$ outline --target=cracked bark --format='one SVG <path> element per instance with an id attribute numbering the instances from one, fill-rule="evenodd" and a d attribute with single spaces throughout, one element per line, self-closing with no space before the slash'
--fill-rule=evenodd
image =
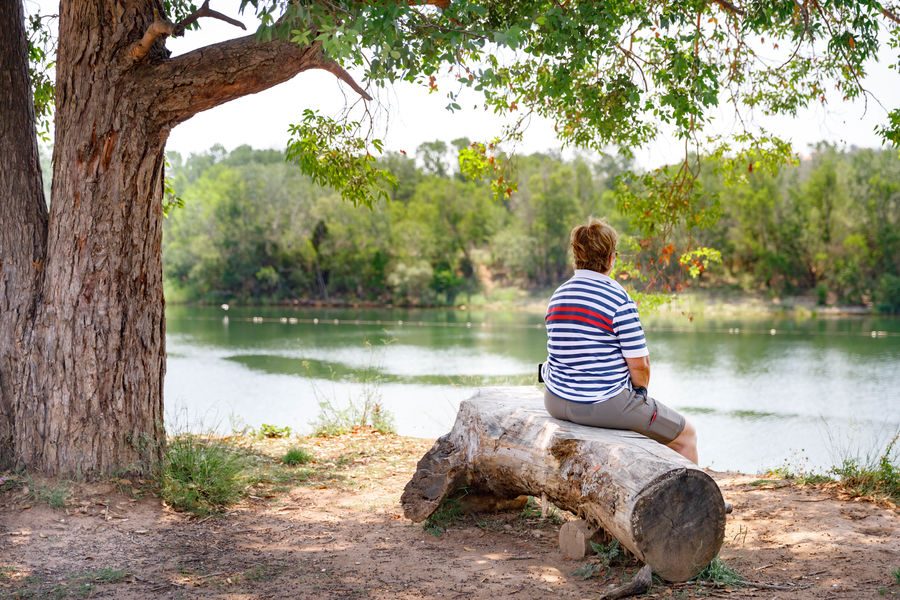
<path id="1" fill-rule="evenodd" d="M 0 89 L 4 90 L 0 97 L 0 154 L 3 158 L 0 170 L 0 469 L 8 468 L 13 462 L 13 442 L 15 435 L 14 407 L 24 364 L 22 352 L 29 332 L 25 325 L 34 317 L 40 272 L 43 265 L 47 223 L 47 211 L 43 192 L 36 136 L 34 112 L 29 74 L 23 8 L 20 0 L 8 0 L 0 3 Z"/>

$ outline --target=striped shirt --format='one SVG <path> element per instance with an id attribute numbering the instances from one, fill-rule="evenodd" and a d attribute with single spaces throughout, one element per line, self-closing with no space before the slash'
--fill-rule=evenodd
<path id="1" fill-rule="evenodd" d="M 545 319 L 548 338 L 548 358 L 543 367 L 542 376 L 548 389 L 554 394 L 567 400 L 586 403 L 601 401 L 611 397 L 630 385 L 630 375 L 625 358 L 643 357 L 649 354 L 636 306 L 631 298 L 618 282 L 608 276 L 591 270 L 576 269 L 573 277 L 558 288 L 551 298 Z"/>

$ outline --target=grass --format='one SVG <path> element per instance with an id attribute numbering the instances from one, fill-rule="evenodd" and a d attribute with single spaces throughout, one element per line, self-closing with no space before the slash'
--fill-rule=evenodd
<path id="1" fill-rule="evenodd" d="M 110 584 L 120 582 L 132 576 L 130 572 L 121 569 L 106 568 L 99 570 L 67 575 L 64 581 L 55 584 L 49 584 L 40 577 L 32 575 L 22 580 L 23 585 L 10 591 L 0 593 L 0 599 L 10 599 L 23 600 L 27 599 L 42 600 L 60 600 L 68 598 L 83 598 L 93 596 L 97 584 Z"/>
<path id="2" fill-rule="evenodd" d="M 897 585 L 900 585 L 900 567 L 895 568 L 891 573 L 894 578 Z"/>
<path id="3" fill-rule="evenodd" d="M 368 427 L 380 433 L 388 434 L 395 433 L 393 416 L 390 412 L 384 409 L 380 402 L 366 396 L 361 404 L 350 400 L 346 407 L 338 408 L 335 403 L 330 400 L 320 400 L 319 405 L 320 411 L 317 419 L 313 424 L 315 436 L 324 437 L 347 434 L 360 427 Z"/>
<path id="4" fill-rule="evenodd" d="M 53 480 L 48 484 L 36 479 L 30 474 L 26 472 L 4 475 L 0 481 L 0 493 L 7 492 L 17 489 L 21 491 L 30 504 L 45 504 L 58 509 L 64 509 L 72 493 L 72 482 L 64 480 Z"/>
<path id="5" fill-rule="evenodd" d="M 694 579 L 698 581 L 709 583 L 717 586 L 740 587 L 745 585 L 743 576 L 742 576 L 720 558 L 717 556 L 702 570 L 700 571 Z"/>
<path id="6" fill-rule="evenodd" d="M 172 507 L 201 517 L 220 514 L 236 503 L 248 500 L 278 501 L 278 495 L 301 485 L 351 486 L 357 477 L 371 480 L 395 471 L 398 464 L 408 460 L 405 452 L 409 443 L 398 437 L 375 433 L 368 429 L 358 429 L 350 434 L 329 438 L 308 438 L 307 443 L 316 445 L 316 455 L 296 444 L 296 438 L 261 438 L 254 432 L 223 438 L 206 435 L 180 435 L 170 438 L 165 461 L 156 482 L 158 493 Z"/>
<path id="7" fill-rule="evenodd" d="M 299 447 L 291 447 L 281 459 L 283 464 L 291 466 L 306 464 L 313 461 L 314 459 L 313 455 L 309 453 L 306 449 Z"/>
<path id="8" fill-rule="evenodd" d="M 889 442 L 884 451 L 878 458 L 863 461 L 853 458 L 845 458 L 840 466 L 834 467 L 830 472 L 838 477 L 839 484 L 854 497 L 868 497 L 887 501 L 900 507 L 900 458 L 897 446 L 900 433 Z"/>
<path id="9" fill-rule="evenodd" d="M 385 380 L 380 363 L 383 347 L 374 347 L 367 339 L 364 343 L 369 352 L 369 364 L 363 369 L 352 375 L 351 380 L 361 386 L 361 394 L 359 398 L 348 398 L 346 407 L 340 408 L 333 393 L 329 398 L 313 383 L 313 392 L 318 401 L 320 412 L 313 425 L 314 435 L 323 437 L 345 434 L 355 429 L 368 427 L 380 433 L 389 434 L 395 433 L 394 416 L 384 408 L 382 401 L 381 386 Z M 314 382 L 309 361 L 302 361 L 312 382 Z M 392 343 L 394 339 L 382 340 L 382 346 Z M 331 380 L 336 379 L 332 372 Z"/>
<path id="10" fill-rule="evenodd" d="M 520 514 L 520 519 L 524 520 L 537 519 L 541 517 L 541 507 L 536 498 L 528 495 L 526 503 Z"/>
<path id="11" fill-rule="evenodd" d="M 810 485 L 834 483 L 852 497 L 856 497 L 887 502 L 900 507 L 900 450 L 898 446 L 899 432 L 886 445 L 884 451 L 874 458 L 870 457 L 863 459 L 852 457 L 843 458 L 839 466 L 832 467 L 825 473 L 806 472 L 786 465 L 771 469 L 766 473 L 767 477 L 750 482 L 754 486 L 767 486 L 782 487 L 789 484 Z M 781 478 L 776 480 L 771 477 Z"/>
<path id="12" fill-rule="evenodd" d="M 776 487 L 784 487 L 790 484 L 782 480 L 766 479 L 759 479 L 751 482 L 750 481 L 750 485 L 758 487 L 769 485 Z"/>
<path id="13" fill-rule="evenodd" d="M 454 494 L 445 498 L 441 504 L 423 523 L 423 528 L 429 533 L 435 536 L 439 536 L 446 531 L 450 525 L 461 520 L 463 516 L 462 504 L 461 499 L 468 494 L 468 490 L 464 488 Z"/>
<path id="14" fill-rule="evenodd" d="M 246 571 L 244 571 L 242 575 L 244 580 L 249 581 L 265 581 L 271 579 L 276 576 L 284 570 L 283 567 L 272 565 L 257 565 Z"/>
<path id="15" fill-rule="evenodd" d="M 538 499 L 532 496 L 528 496 L 526 503 L 519 515 L 521 521 L 523 522 L 541 519 L 542 512 L 542 508 Z M 546 519 L 554 525 L 560 525 L 563 521 L 563 517 L 560 511 L 554 506 L 550 504 L 547 510 L 547 514 Z"/>
<path id="16" fill-rule="evenodd" d="M 834 478 L 829 475 L 825 474 L 810 472 L 795 472 L 787 465 L 767 470 L 766 477 L 752 481 L 750 485 L 758 487 L 765 486 L 770 486 L 777 488 L 793 485 L 815 485 L 833 482 Z"/>
<path id="17" fill-rule="evenodd" d="M 595 555 L 587 562 L 574 571 L 572 575 L 578 577 L 583 580 L 596 576 L 609 570 L 611 566 L 625 558 L 624 554 L 618 541 L 614 540 L 606 544 L 599 544 L 590 542 Z"/>
<path id="18" fill-rule="evenodd" d="M 160 470 L 159 483 L 159 495 L 174 508 L 202 516 L 221 513 L 242 496 L 245 486 L 240 477 L 247 464 L 245 457 L 234 445 L 215 438 L 191 435 L 178 435 L 169 440 L 164 464 Z"/>
<path id="19" fill-rule="evenodd" d="M 62 509 L 66 507 L 66 502 L 71 494 L 71 484 L 66 481 L 58 481 L 51 485 L 42 485 L 33 480 L 30 476 L 26 475 L 24 481 L 24 490 L 28 490 L 30 496 L 34 502 L 46 504 L 54 508 Z"/>

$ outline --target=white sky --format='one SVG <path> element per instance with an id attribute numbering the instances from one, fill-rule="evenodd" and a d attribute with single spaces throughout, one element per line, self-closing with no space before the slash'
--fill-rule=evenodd
<path id="1" fill-rule="evenodd" d="M 305 71 L 290 81 L 260 93 L 239 99 L 196 116 L 172 130 L 167 149 L 187 155 L 202 152 L 218 143 L 230 150 L 244 143 L 256 148 L 283 149 L 288 141 L 288 125 L 298 122 L 304 108 L 318 109 L 325 114 L 336 115 L 348 103 L 357 100 L 355 93 L 329 73 L 318 71 Z M 486 142 L 500 133 L 502 125 L 493 114 L 472 108 L 480 100 L 474 91 L 462 97 L 463 110 L 452 113 L 444 109 L 448 101 L 446 93 L 454 84 L 439 82 L 440 92 L 429 94 L 427 88 L 399 83 L 392 89 L 379 91 L 383 105 L 376 137 L 383 138 L 387 150 L 405 150 L 411 157 L 420 143 L 437 139 L 448 142 L 461 136 Z M 870 99 L 866 112 L 861 102 L 844 103 L 836 99 L 825 107 L 817 106 L 807 110 L 797 117 L 757 118 L 745 114 L 745 119 L 788 137 L 801 155 L 818 141 L 825 140 L 846 146 L 879 147 L 883 145 L 874 131 L 875 126 L 885 121 L 886 110 Z M 167 41 L 167 46 L 175 55 L 212 43 L 247 34 L 243 30 L 214 19 L 202 19 L 201 29 Z M 872 68 L 864 83 L 888 110 L 900 105 L 900 75 L 886 66 L 892 57 L 884 47 L 881 62 Z M 649 146 L 635 151 L 638 165 L 649 167 L 680 159 L 684 144 L 664 134 Z M 561 149 L 550 123 L 535 118 L 516 151 L 523 153 Z M 727 135 L 738 130 L 732 109 L 726 106 L 721 109 L 706 133 Z M 238 0 L 219 0 L 212 3 L 214 9 L 243 21 L 251 31 L 256 28 L 253 15 L 238 15 Z M 54 10 L 57 3 L 52 0 L 37 0 L 44 9 Z"/>

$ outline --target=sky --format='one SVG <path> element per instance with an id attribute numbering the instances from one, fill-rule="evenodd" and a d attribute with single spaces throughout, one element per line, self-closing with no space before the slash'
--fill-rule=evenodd
<path id="1" fill-rule="evenodd" d="M 289 81 L 263 92 L 239 99 L 200 114 L 173 129 L 166 150 L 180 152 L 183 156 L 204 151 L 219 143 L 229 151 L 242 144 L 258 148 L 283 149 L 289 139 L 288 126 L 299 121 L 305 108 L 319 109 L 323 114 L 335 116 L 349 103 L 357 101 L 356 93 L 325 71 L 306 71 Z M 376 136 L 384 141 L 386 150 L 402 150 L 413 156 L 420 143 L 437 139 L 448 142 L 461 136 L 486 142 L 500 133 L 502 125 L 494 115 L 472 107 L 479 101 L 475 91 L 463 96 L 462 111 L 451 113 L 444 109 L 448 102 L 445 90 L 454 89 L 452 83 L 438 80 L 439 92 L 430 94 L 426 88 L 403 82 L 380 92 Z M 797 117 L 755 117 L 751 114 L 744 114 L 746 120 L 788 137 L 801 155 L 808 153 L 811 146 L 824 139 L 842 146 L 881 147 L 883 143 L 874 132 L 875 126 L 885 120 L 886 110 L 870 99 L 866 110 L 861 102 L 849 103 L 833 101 L 825 107 L 816 106 L 804 111 Z M 217 20 L 201 19 L 201 29 L 167 41 L 167 46 L 175 56 L 212 43 L 247 34 L 238 28 Z M 900 75 L 886 66 L 894 59 L 885 47 L 880 63 L 874 66 L 864 82 L 886 108 L 900 106 Z M 663 134 L 648 147 L 633 149 L 638 165 L 649 168 L 681 159 L 684 145 L 670 135 Z M 549 122 L 536 117 L 526 131 L 524 140 L 514 149 L 519 153 L 558 151 L 563 149 Z M 726 135 L 739 131 L 732 109 L 726 106 L 719 109 L 706 133 Z M 253 15 L 238 15 L 238 0 L 217 0 L 212 3 L 212 8 L 243 21 L 251 31 L 256 28 Z M 28 5 L 38 3 L 44 9 L 54 10 L 58 4 L 52 0 L 27 0 Z M 563 156 L 570 156 L 576 151 L 570 148 L 563 151 Z"/>

